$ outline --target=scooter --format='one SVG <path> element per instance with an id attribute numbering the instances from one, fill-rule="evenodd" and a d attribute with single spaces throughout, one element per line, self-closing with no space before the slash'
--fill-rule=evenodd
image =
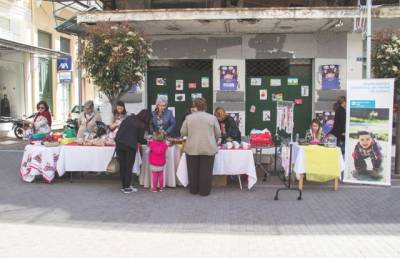
<path id="1" fill-rule="evenodd" d="M 22 119 L 11 119 L 10 122 L 12 122 L 12 129 L 17 139 L 23 139 L 25 128 L 25 121 L 28 119 L 32 118 L 37 114 L 32 114 L 32 115 L 26 118 Z"/>

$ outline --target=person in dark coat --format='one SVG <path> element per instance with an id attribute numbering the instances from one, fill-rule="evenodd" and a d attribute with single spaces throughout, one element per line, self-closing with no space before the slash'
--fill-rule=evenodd
<path id="1" fill-rule="evenodd" d="M 334 135 L 337 139 L 337 146 L 338 146 L 342 149 L 342 153 L 344 153 L 345 140 L 346 122 L 346 97 L 342 96 L 340 96 L 334 105 L 333 108 L 335 112 L 334 123 L 332 130 L 331 129 L 330 134 Z"/>
<path id="2" fill-rule="evenodd" d="M 146 140 L 144 138 L 145 131 L 149 129 L 150 122 L 151 118 L 151 113 L 147 110 L 142 110 L 136 115 L 130 115 L 121 123 L 115 139 L 116 145 L 116 150 L 117 156 L 119 160 L 120 166 L 120 174 L 122 185 L 121 191 L 124 193 L 130 193 L 138 191 L 131 185 L 132 177 L 132 170 L 138 146 L 138 144 L 146 144 Z"/>
<path id="3" fill-rule="evenodd" d="M 225 143 L 228 141 L 236 141 L 240 143 L 241 141 L 241 133 L 235 121 L 230 115 L 226 114 L 226 111 L 221 107 L 217 107 L 214 113 L 219 123 L 221 131 L 221 143 Z"/>

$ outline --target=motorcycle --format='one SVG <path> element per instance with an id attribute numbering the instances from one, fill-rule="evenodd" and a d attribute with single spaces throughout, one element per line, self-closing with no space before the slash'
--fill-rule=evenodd
<path id="1" fill-rule="evenodd" d="M 32 114 L 32 115 L 26 118 L 22 119 L 13 119 L 9 120 L 11 121 L 13 125 L 12 124 L 12 129 L 16 138 L 19 139 L 23 139 L 26 125 L 25 121 L 28 119 L 32 118 L 36 115 L 34 114 Z"/>

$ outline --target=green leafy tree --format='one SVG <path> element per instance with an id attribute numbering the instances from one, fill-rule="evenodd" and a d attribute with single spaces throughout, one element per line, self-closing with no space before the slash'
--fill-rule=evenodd
<path id="1" fill-rule="evenodd" d="M 82 52 L 80 58 L 81 63 L 100 91 L 106 95 L 113 108 L 118 100 L 131 89 L 132 85 L 141 85 L 147 66 L 148 61 L 152 51 L 148 42 L 137 32 L 133 26 L 126 23 L 118 24 L 107 22 L 101 22 L 88 28 L 84 36 Z"/>
<path id="2" fill-rule="evenodd" d="M 375 77 L 382 78 L 395 78 L 395 99 L 397 108 L 396 119 L 397 123 L 396 128 L 396 166 L 395 170 L 396 174 L 400 174 L 400 37 L 396 33 L 390 32 L 381 32 L 376 35 L 375 39 L 375 43 L 373 61 L 373 70 Z"/>

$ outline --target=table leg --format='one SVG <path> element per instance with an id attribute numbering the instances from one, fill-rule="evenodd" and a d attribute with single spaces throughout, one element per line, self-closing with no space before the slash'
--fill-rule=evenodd
<path id="1" fill-rule="evenodd" d="M 301 174 L 299 180 L 299 188 L 302 192 L 303 191 L 304 181 L 304 174 Z"/>
<path id="2" fill-rule="evenodd" d="M 338 190 L 339 178 L 335 178 L 334 181 L 334 191 L 337 191 Z"/>
<path id="3" fill-rule="evenodd" d="M 238 179 L 240 187 L 240 190 L 244 189 L 242 188 L 241 175 L 238 175 Z"/>

